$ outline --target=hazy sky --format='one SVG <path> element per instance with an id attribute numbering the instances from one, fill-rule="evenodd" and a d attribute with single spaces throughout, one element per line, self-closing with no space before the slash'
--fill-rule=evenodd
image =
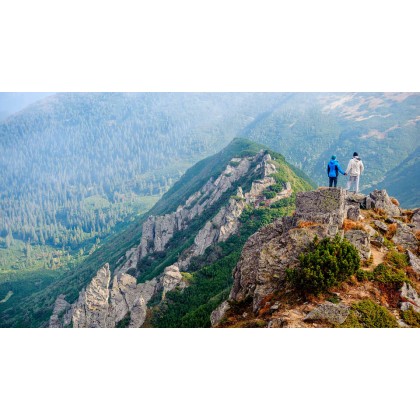
<path id="1" fill-rule="evenodd" d="M 21 110 L 32 103 L 37 101 L 45 97 L 53 94 L 54 93 L 38 92 L 0 92 L 0 120 L 12 114 Z"/>

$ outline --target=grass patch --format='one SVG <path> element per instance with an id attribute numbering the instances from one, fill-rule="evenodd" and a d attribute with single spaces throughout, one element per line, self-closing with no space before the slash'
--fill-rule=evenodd
<path id="1" fill-rule="evenodd" d="M 404 322 L 410 326 L 413 327 L 419 328 L 420 326 L 420 313 L 414 311 L 412 307 L 409 308 L 409 309 L 405 311 L 401 311 L 401 316 Z"/>
<path id="2" fill-rule="evenodd" d="M 398 326 L 396 319 L 393 316 L 387 309 L 377 304 L 370 299 L 366 299 L 353 304 L 349 315 L 344 323 L 340 325 L 340 327 L 347 328 L 397 328 Z"/>

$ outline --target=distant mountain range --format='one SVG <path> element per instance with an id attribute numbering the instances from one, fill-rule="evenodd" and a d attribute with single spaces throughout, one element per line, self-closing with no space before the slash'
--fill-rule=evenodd
<path id="1" fill-rule="evenodd" d="M 325 167 L 332 154 L 336 155 L 344 169 L 355 150 L 364 162 L 366 170 L 361 179 L 361 188 L 368 191 L 380 183 L 392 187 L 393 193 L 401 202 L 403 206 L 420 206 L 420 196 L 414 197 L 408 202 L 404 192 L 409 181 L 412 168 L 407 173 L 409 178 L 405 179 L 403 169 L 399 178 L 392 177 L 393 182 L 387 182 L 387 177 L 393 175 L 393 171 L 418 148 L 420 139 L 420 93 L 334 93 L 302 94 L 292 95 L 288 101 L 261 116 L 242 131 L 241 135 L 267 145 L 274 150 L 281 151 L 289 161 L 306 172 L 310 177 L 320 185 L 326 185 Z M 342 186 L 345 185 L 344 178 L 340 176 Z M 418 160 L 412 162 L 414 166 L 418 165 Z"/>
<path id="2" fill-rule="evenodd" d="M 412 175 L 418 172 L 418 158 L 420 107 L 420 95 L 413 93 L 63 93 L 48 96 L 0 122 L 0 252 L 15 240 L 21 248 L 26 243 L 73 251 L 92 247 L 97 239 L 106 237 L 121 223 L 150 208 L 190 166 L 224 147 L 235 136 L 245 137 L 258 142 L 283 155 L 319 185 L 326 185 L 325 167 L 332 154 L 336 154 L 344 169 L 355 150 L 365 163 L 366 170 L 361 179 L 361 188 L 366 190 L 383 185 L 406 207 L 420 207 L 417 178 Z M 9 103 L 8 112 L 47 94 L 1 94 L 2 103 Z M 10 266 L 20 269 L 27 265 L 26 260 Z M 339 185 L 344 186 L 345 178 L 340 176 Z"/>

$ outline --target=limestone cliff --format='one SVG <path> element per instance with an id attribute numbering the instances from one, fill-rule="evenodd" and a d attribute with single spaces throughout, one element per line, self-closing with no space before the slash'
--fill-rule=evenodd
<path id="1" fill-rule="evenodd" d="M 240 158 L 233 158 L 220 175 L 215 179 L 210 179 L 200 190 L 195 192 L 173 213 L 149 217 L 142 226 L 142 234 L 139 245 L 126 252 L 125 260 L 111 273 L 109 265 L 105 264 L 87 286 L 80 292 L 78 300 L 71 305 L 61 295 L 57 301 L 50 322 L 51 327 L 67 326 L 80 327 L 114 327 L 123 322 L 130 327 L 141 327 L 145 321 L 148 301 L 155 296 L 164 301 L 168 292 L 176 288 L 181 289 L 188 286 L 181 272 L 187 270 L 192 258 L 202 255 L 211 245 L 225 241 L 239 230 L 239 218 L 247 205 L 260 206 L 265 200 L 263 192 L 267 187 L 276 183 L 272 176 L 277 170 L 268 153 L 262 151 L 253 156 Z M 151 280 L 138 284 L 135 276 L 147 257 L 153 258 L 166 250 L 175 234 L 188 228 L 191 223 L 211 208 L 216 209 L 194 236 L 193 244 L 181 253 L 176 262 L 162 268 L 162 272 Z M 289 196 L 293 192 L 289 183 L 285 183 L 283 190 L 276 193 L 275 201 Z M 249 191 L 244 193 L 241 187 L 234 189 L 238 182 L 244 179 L 248 179 Z M 228 200 L 226 205 L 215 207 L 226 193 L 236 194 Z"/>

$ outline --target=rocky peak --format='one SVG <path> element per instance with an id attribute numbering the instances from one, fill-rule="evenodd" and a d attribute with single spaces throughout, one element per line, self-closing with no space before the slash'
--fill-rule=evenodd
<path id="1" fill-rule="evenodd" d="M 268 305 L 272 296 L 285 297 L 294 292 L 287 281 L 286 270 L 297 265 L 299 256 L 313 240 L 316 236 L 320 239 L 337 235 L 346 237 L 357 249 L 362 260 L 367 263 L 372 254 L 372 239 L 381 248 L 380 232 L 388 229 L 386 224 L 380 221 L 385 227 L 374 229 L 379 224 L 366 219 L 369 215 L 361 212 L 374 210 L 373 214 L 380 215 L 397 230 L 392 240 L 410 250 L 417 249 L 419 242 L 414 233 L 415 225 L 402 222 L 402 211 L 385 191 L 374 191 L 368 195 L 354 194 L 338 188 L 321 188 L 314 191 L 297 193 L 296 210 L 293 216 L 284 218 L 262 228 L 248 239 L 242 251 L 241 257 L 233 273 L 234 282 L 228 301 L 223 302 L 211 315 L 212 325 L 218 325 L 223 318 L 230 315 L 231 308 L 251 301 L 252 313 L 257 314 Z M 339 313 L 347 316 L 349 309 L 343 305 L 337 306 L 327 303 L 305 319 L 316 319 L 314 314 L 323 313 L 325 308 L 333 314 L 332 320 Z M 414 271 L 418 265 L 418 258 L 408 250 L 409 259 Z M 416 302 L 413 290 L 403 290 L 400 294 L 410 296 L 409 302 Z M 305 313 L 296 324 L 304 325 Z M 270 325 L 278 324 L 284 327 L 286 320 L 276 324 L 270 321 Z M 401 220 L 392 219 L 398 216 Z M 417 308 L 415 303 L 410 306 Z"/>

